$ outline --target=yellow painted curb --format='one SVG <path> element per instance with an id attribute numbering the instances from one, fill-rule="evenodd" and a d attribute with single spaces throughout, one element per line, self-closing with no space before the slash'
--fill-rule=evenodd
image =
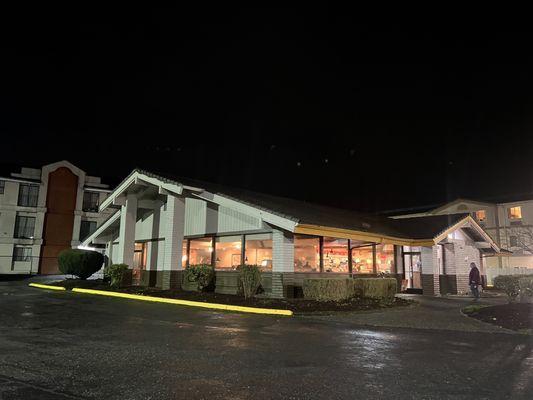
<path id="1" fill-rule="evenodd" d="M 195 301 L 184 300 L 164 298 L 149 296 L 138 295 L 123 293 L 107 291 L 78 288 L 73 288 L 72 292 L 100 295 L 104 296 L 115 297 L 145 301 L 162 303 L 189 306 L 229 311 L 234 311 L 250 313 L 263 314 L 277 315 L 292 316 L 293 314 L 292 310 L 273 309 L 238 306 L 213 303 L 207 303 Z"/>
<path id="2" fill-rule="evenodd" d="M 43 285 L 45 284 L 30 283 L 28 286 L 44 289 L 54 290 L 61 291 L 65 291 L 66 289 L 66 288 L 61 286 Z"/>

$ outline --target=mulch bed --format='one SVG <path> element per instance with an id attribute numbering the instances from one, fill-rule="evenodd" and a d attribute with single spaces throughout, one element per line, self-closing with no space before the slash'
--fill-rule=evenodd
<path id="1" fill-rule="evenodd" d="M 281 309 L 287 309 L 299 314 L 306 313 L 341 311 L 364 311 L 411 305 L 414 301 L 397 298 L 391 303 L 385 303 L 377 300 L 356 298 L 343 302 L 319 302 L 311 300 L 299 299 L 276 299 L 257 297 L 246 299 L 242 296 L 209 292 L 195 292 L 179 290 L 163 290 L 151 287 L 133 286 L 113 289 L 103 282 L 98 280 L 83 281 L 71 279 L 59 282 L 54 282 L 53 285 L 63 286 L 70 290 L 75 287 L 82 288 L 88 288 L 98 290 L 104 290 L 151 296 L 186 300 L 242 306 Z"/>
<path id="2" fill-rule="evenodd" d="M 533 327 L 533 304 L 527 303 L 512 303 L 502 305 L 483 307 L 478 307 L 472 306 L 468 307 L 463 311 L 469 316 L 484 322 L 493 324 L 507 329 L 524 332 L 531 332 Z"/>

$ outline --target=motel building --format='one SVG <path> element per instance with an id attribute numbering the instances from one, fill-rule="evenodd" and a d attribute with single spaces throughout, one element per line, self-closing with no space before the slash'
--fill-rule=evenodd
<path id="1" fill-rule="evenodd" d="M 216 291 L 222 293 L 237 293 L 237 266 L 243 263 L 259 265 L 262 270 L 262 286 L 267 296 L 278 297 L 300 296 L 304 278 L 392 276 L 397 279 L 402 290 L 430 295 L 468 293 L 469 264 L 474 261 L 484 275 L 486 257 L 500 252 L 499 247 L 471 215 L 463 214 L 396 219 L 365 215 L 352 211 L 316 205 L 289 199 L 180 178 L 165 176 L 136 169 L 99 205 L 100 213 L 112 211 L 109 218 L 80 244 L 87 248 L 104 248 L 109 263 L 125 263 L 131 267 L 133 283 L 167 289 L 180 287 L 184 267 L 195 264 L 210 264 L 216 268 Z"/>
<path id="2" fill-rule="evenodd" d="M 89 175 L 84 171 L 67 161 L 60 161 L 37 168 L 24 167 L 0 172 L 0 275 L 59 274 L 57 256 L 62 250 L 76 247 L 106 219 L 110 210 L 99 213 L 98 207 L 111 191 L 108 185 L 101 182 L 101 178 Z"/>

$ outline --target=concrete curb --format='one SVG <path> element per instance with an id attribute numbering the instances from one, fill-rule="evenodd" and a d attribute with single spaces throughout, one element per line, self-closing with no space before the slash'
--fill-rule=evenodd
<path id="1" fill-rule="evenodd" d="M 66 288 L 61 286 L 45 285 L 43 284 L 31 283 L 27 286 L 43 289 L 44 289 L 60 291 L 66 291 Z"/>
<path id="2" fill-rule="evenodd" d="M 178 305 L 204 308 L 211 309 L 249 313 L 288 316 L 292 316 L 293 314 L 292 310 L 273 309 L 238 306 L 214 303 L 207 303 L 194 301 L 174 299 L 137 295 L 117 292 L 77 288 L 73 288 L 71 292 L 97 295 L 122 298 L 145 301 Z"/>

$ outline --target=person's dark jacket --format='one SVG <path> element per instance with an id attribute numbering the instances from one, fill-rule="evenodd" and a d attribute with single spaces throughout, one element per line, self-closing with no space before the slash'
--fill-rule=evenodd
<path id="1" fill-rule="evenodd" d="M 481 283 L 481 279 L 479 269 L 476 267 L 472 267 L 469 274 L 469 284 L 480 285 Z"/>

